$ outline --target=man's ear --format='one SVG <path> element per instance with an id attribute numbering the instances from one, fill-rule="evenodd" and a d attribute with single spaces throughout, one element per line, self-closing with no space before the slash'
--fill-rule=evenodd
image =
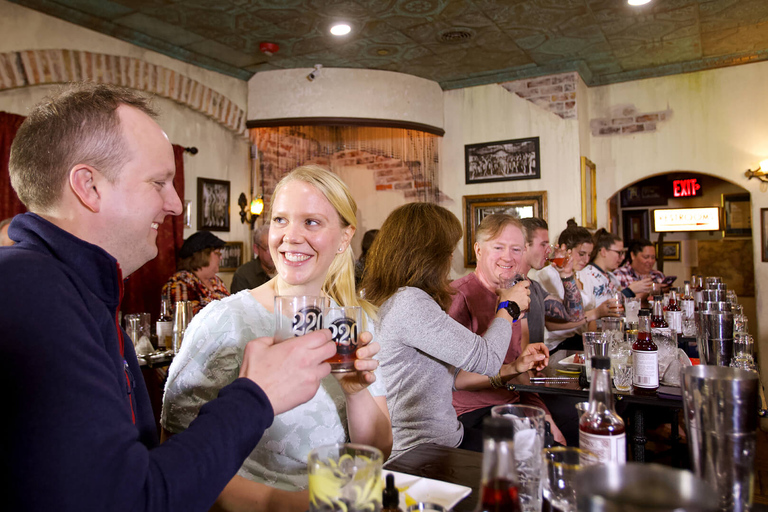
<path id="1" fill-rule="evenodd" d="M 474 245 L 474 250 L 477 262 L 478 261 L 480 260 L 480 255 L 481 251 L 480 244 L 477 242 L 475 242 Z"/>
<path id="2" fill-rule="evenodd" d="M 83 164 L 78 164 L 71 169 L 69 175 L 69 180 L 70 186 L 77 197 L 83 206 L 95 213 L 100 210 L 101 196 L 99 192 L 99 188 L 103 175 L 90 166 Z"/>

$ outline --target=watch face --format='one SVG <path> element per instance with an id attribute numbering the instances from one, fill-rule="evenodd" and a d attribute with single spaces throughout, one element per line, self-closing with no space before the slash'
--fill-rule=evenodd
<path id="1" fill-rule="evenodd" d="M 520 314 L 520 310 L 518 305 L 514 302 L 509 302 L 505 308 L 510 315 L 514 320 L 517 320 Z"/>

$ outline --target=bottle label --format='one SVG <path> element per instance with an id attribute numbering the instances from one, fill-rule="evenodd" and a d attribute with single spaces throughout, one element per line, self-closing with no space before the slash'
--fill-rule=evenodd
<path id="1" fill-rule="evenodd" d="M 695 313 L 695 302 L 692 300 L 683 300 L 681 304 L 681 308 L 683 313 L 683 318 L 692 318 Z"/>
<path id="2" fill-rule="evenodd" d="M 158 348 L 162 348 L 166 349 L 171 347 L 172 343 L 173 333 L 173 322 L 170 321 L 166 322 L 157 321 L 156 324 L 156 332 L 158 340 Z"/>
<path id="3" fill-rule="evenodd" d="M 609 436 L 592 434 L 579 430 L 579 448 L 592 452 L 597 458 L 599 464 L 614 463 L 622 464 L 626 463 L 626 438 L 625 433 Z"/>
<path id="4" fill-rule="evenodd" d="M 682 332 L 682 311 L 667 311 L 665 314 L 665 319 L 670 329 L 677 333 Z"/>
<path id="5" fill-rule="evenodd" d="M 633 350 L 633 385 L 640 388 L 648 388 L 652 389 L 659 387 L 658 360 L 658 350 L 652 351 L 643 351 Z"/>

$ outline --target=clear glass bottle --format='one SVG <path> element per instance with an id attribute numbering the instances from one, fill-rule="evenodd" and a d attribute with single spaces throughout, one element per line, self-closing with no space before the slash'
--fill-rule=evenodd
<path id="1" fill-rule="evenodd" d="M 664 318 L 664 313 L 662 300 L 662 296 L 655 296 L 652 309 L 651 323 L 650 328 L 665 328 L 669 327 L 669 326 Z M 641 328 L 639 325 L 639 329 Z"/>
<path id="2" fill-rule="evenodd" d="M 521 508 L 519 499 L 517 473 L 514 455 L 514 435 L 513 424 L 508 419 L 491 417 L 485 419 L 483 425 L 483 435 L 484 439 L 482 472 L 480 498 L 474 512 L 520 512 Z"/>
<path id="3" fill-rule="evenodd" d="M 652 340 L 650 312 L 646 309 L 640 311 L 639 318 L 638 338 L 634 343 L 632 347 L 633 369 L 632 389 L 633 394 L 646 395 L 655 395 L 659 385 L 658 360 L 658 347 Z"/>
<path id="4" fill-rule="evenodd" d="M 166 350 L 172 347 L 173 333 L 173 322 L 172 307 L 170 297 L 163 295 L 161 301 L 160 315 L 156 323 L 157 346 L 159 350 Z"/>
<path id="5" fill-rule="evenodd" d="M 676 289 L 671 289 L 669 293 L 669 299 L 664 316 L 669 327 L 676 333 L 682 333 L 682 319 L 683 315 L 680 307 Z"/>
<path id="6" fill-rule="evenodd" d="M 626 438 L 624 422 L 614 409 L 610 369 L 610 358 L 596 355 L 592 360 L 592 381 L 590 387 L 589 403 L 588 410 L 581 417 L 579 424 L 579 447 L 596 455 L 600 464 L 615 463 L 621 464 L 626 463 Z"/>

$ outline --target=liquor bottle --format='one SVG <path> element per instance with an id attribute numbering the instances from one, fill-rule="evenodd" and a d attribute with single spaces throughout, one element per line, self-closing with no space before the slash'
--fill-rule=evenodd
<path id="1" fill-rule="evenodd" d="M 682 312 L 679 306 L 676 289 L 672 289 L 669 293 L 669 299 L 665 314 L 665 319 L 669 327 L 676 333 L 682 333 Z"/>
<path id="2" fill-rule="evenodd" d="M 595 454 L 600 464 L 615 463 L 621 464 L 626 463 L 626 439 L 624 422 L 614 409 L 610 371 L 610 358 L 603 356 L 594 356 L 592 360 L 592 380 L 590 388 L 588 410 L 581 417 L 579 424 L 579 447 Z M 640 323 L 644 318 L 640 316 Z"/>
<path id="3" fill-rule="evenodd" d="M 692 287 L 690 281 L 684 281 L 684 288 L 682 294 L 680 298 L 680 308 L 683 313 L 683 318 L 691 318 L 694 316 L 695 306 Z"/>
<path id="4" fill-rule="evenodd" d="M 166 350 L 172 347 L 173 331 L 173 319 L 171 302 L 170 297 L 163 295 L 161 301 L 160 315 L 156 323 L 157 346 L 159 350 Z"/>
<path id="5" fill-rule="evenodd" d="M 399 506 L 399 492 L 395 485 L 395 479 L 393 473 L 388 473 L 386 476 L 386 485 L 382 493 L 382 507 L 381 512 L 402 512 Z"/>
<path id="6" fill-rule="evenodd" d="M 633 369 L 633 375 L 632 386 L 633 394 L 648 395 L 655 395 L 659 385 L 658 360 L 658 347 L 652 340 L 650 312 L 646 309 L 640 311 L 639 316 L 639 322 L 638 337 L 632 347 Z"/>
<path id="7" fill-rule="evenodd" d="M 694 288 L 694 298 L 695 308 L 697 312 L 699 309 L 699 305 L 703 300 L 703 293 L 704 285 L 703 276 L 697 276 L 693 282 Z"/>
<path id="8" fill-rule="evenodd" d="M 667 323 L 664 318 L 662 298 L 661 296 L 655 296 L 652 311 L 651 323 L 650 328 L 666 328 L 670 326 Z"/>
<path id="9" fill-rule="evenodd" d="M 490 417 L 485 419 L 483 423 L 483 435 L 484 439 L 483 458 L 480 499 L 474 512 L 521 512 L 518 488 L 517 471 L 514 456 L 514 424 L 507 419 Z"/>

